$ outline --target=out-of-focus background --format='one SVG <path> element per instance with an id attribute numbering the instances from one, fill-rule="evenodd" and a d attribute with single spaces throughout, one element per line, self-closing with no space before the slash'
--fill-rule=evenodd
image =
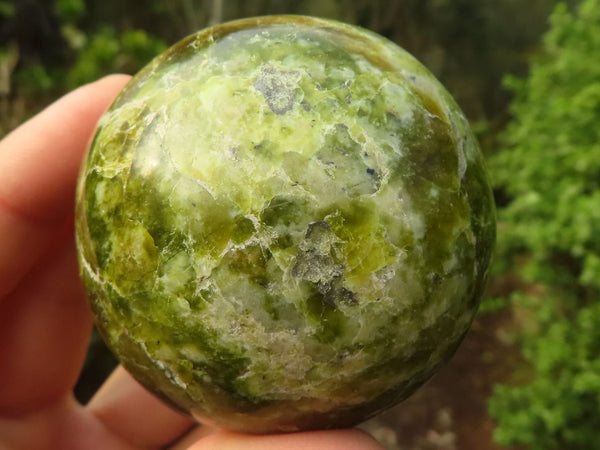
<path id="1" fill-rule="evenodd" d="M 0 0 L 0 137 L 70 89 L 113 72 L 133 73 L 172 43 L 207 25 L 247 16 L 288 13 L 329 17 L 367 27 L 400 44 L 423 62 L 446 85 L 470 119 L 488 161 L 498 207 L 498 243 L 487 294 L 473 328 L 452 362 L 409 400 L 363 425 L 389 449 L 418 450 L 488 450 L 492 449 L 593 450 L 600 446 L 600 0 L 412 0 Z M 75 394 L 85 402 L 117 363 L 95 335 Z"/>

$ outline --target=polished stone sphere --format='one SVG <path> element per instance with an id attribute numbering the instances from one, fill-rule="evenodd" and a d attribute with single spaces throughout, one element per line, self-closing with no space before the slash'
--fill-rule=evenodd
<path id="1" fill-rule="evenodd" d="M 81 272 L 100 333 L 126 369 L 145 386 L 173 406 L 202 421 L 238 431 L 264 433 L 352 426 L 405 399 L 451 357 L 471 324 L 481 296 L 495 236 L 494 205 L 479 147 L 462 112 L 441 84 L 407 52 L 372 32 L 333 21 L 297 16 L 274 16 L 236 21 L 200 31 L 167 50 L 134 77 L 100 121 L 81 172 L 77 195 L 76 231 Z"/>

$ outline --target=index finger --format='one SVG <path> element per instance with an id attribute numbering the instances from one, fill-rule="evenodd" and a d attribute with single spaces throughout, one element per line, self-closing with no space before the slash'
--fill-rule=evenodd
<path id="1" fill-rule="evenodd" d="M 21 126 L 0 142 L 0 243 L 0 299 L 12 290 L 35 263 L 66 218 L 71 216 L 74 202 L 74 194 L 77 175 L 86 145 L 100 116 L 129 79 L 127 75 L 113 75 L 73 91 Z"/>

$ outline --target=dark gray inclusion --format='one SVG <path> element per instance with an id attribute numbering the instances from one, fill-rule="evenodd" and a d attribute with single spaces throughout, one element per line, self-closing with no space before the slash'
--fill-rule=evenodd
<path id="1" fill-rule="evenodd" d="M 354 293 L 342 286 L 344 267 L 336 258 L 334 246 L 338 240 L 328 223 L 321 221 L 309 223 L 304 239 L 300 244 L 295 263 L 291 271 L 292 276 L 303 279 L 315 285 L 322 296 L 322 301 L 330 306 L 334 307 L 340 302 L 351 304 L 356 304 L 357 300 Z"/>
<path id="2" fill-rule="evenodd" d="M 264 65 L 254 82 L 254 87 L 262 94 L 270 108 L 275 114 L 282 115 L 289 111 L 293 108 L 294 100 L 294 95 L 293 80 L 298 73 L 294 71 L 282 71 L 271 65 Z"/>

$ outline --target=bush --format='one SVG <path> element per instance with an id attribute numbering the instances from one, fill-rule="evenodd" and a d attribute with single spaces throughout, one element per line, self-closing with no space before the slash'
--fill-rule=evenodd
<path id="1" fill-rule="evenodd" d="M 166 45 L 161 39 L 151 36 L 143 30 L 128 30 L 119 35 L 111 26 L 106 26 L 90 36 L 87 42 L 82 47 L 79 52 L 75 63 L 68 74 L 68 88 L 71 89 L 110 73 L 119 72 L 132 74 L 136 72 L 154 57 L 166 49 Z"/>
<path id="2" fill-rule="evenodd" d="M 574 15 L 563 5 L 557 7 L 551 18 L 551 28 L 544 38 L 544 52 L 531 66 L 530 74 L 523 80 L 511 78 L 507 82 L 515 95 L 511 110 L 513 117 L 505 135 L 506 147 L 491 160 L 496 187 L 508 201 L 506 206 L 499 209 L 499 224 L 502 231 L 498 247 L 499 265 L 504 268 L 519 266 L 519 275 L 524 283 L 524 291 L 511 294 L 519 299 L 520 306 L 533 311 L 536 325 L 521 335 L 524 357 L 531 363 L 532 376 L 528 383 L 518 386 L 498 386 L 490 401 L 490 413 L 499 421 L 495 438 L 502 444 L 529 444 L 532 449 L 595 449 L 600 436 L 600 287 L 600 0 L 583 0 Z"/>

